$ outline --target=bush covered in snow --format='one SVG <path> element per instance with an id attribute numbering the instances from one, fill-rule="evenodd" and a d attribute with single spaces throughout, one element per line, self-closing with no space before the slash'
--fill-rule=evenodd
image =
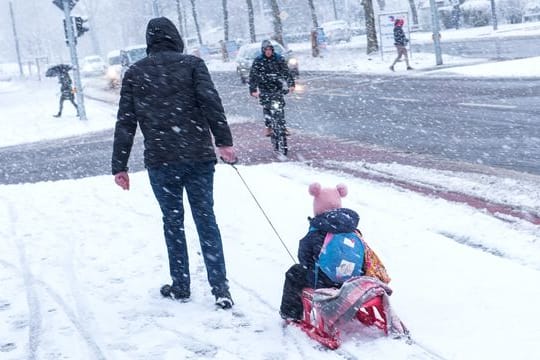
<path id="1" fill-rule="evenodd" d="M 488 25 L 490 23 L 491 13 L 491 3 L 487 0 L 470 0 L 472 1 L 467 1 L 460 5 L 461 10 L 464 24 L 475 27 Z"/>

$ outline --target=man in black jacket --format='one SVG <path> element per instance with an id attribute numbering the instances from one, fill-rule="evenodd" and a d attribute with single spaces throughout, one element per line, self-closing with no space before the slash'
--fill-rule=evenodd
<path id="1" fill-rule="evenodd" d="M 279 54 L 275 53 L 273 44 L 268 40 L 264 40 L 261 44 L 261 48 L 262 54 L 255 59 L 250 70 L 249 79 L 249 89 L 250 95 L 259 99 L 260 103 L 263 107 L 263 113 L 266 129 L 265 135 L 270 136 L 272 131 L 271 127 L 271 107 L 272 101 L 277 101 L 280 105 L 281 110 L 285 105 L 284 94 L 294 91 L 295 87 L 295 82 L 283 57 Z M 285 83 L 288 88 L 283 88 Z"/>
<path id="2" fill-rule="evenodd" d="M 182 54 L 184 45 L 176 27 L 169 19 L 163 17 L 149 20 L 146 35 L 148 56 L 132 65 L 127 71 L 123 79 L 113 145 L 112 170 L 116 183 L 125 190 L 129 190 L 129 180 L 127 164 L 138 123 L 144 136 L 144 160 L 149 176 L 151 186 L 163 214 L 164 232 L 168 253 L 172 284 L 161 287 L 161 295 L 180 300 L 188 300 L 190 296 L 190 279 L 188 255 L 184 226 L 183 191 L 185 187 L 188 196 L 194 221 L 196 226 L 212 292 L 216 299 L 216 305 L 222 308 L 230 308 L 233 304 L 229 291 L 220 232 L 214 216 L 213 203 L 213 179 L 216 156 L 212 141 L 212 135 L 221 158 L 226 162 L 232 163 L 236 161 L 232 138 L 221 101 L 212 81 L 204 61 L 194 56 Z"/>

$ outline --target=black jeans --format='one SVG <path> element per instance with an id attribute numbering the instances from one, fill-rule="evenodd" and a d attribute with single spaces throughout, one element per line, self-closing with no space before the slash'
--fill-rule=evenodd
<path id="1" fill-rule="evenodd" d="M 217 297 L 222 296 L 229 291 L 221 236 L 214 214 L 213 185 L 215 162 L 210 162 L 195 162 L 187 164 L 170 164 L 148 169 L 151 186 L 162 211 L 165 238 L 168 252 L 170 272 L 173 282 L 172 286 L 184 292 L 189 292 L 190 286 L 189 260 L 184 227 L 183 191 L 185 187 L 196 227 L 212 293 Z"/>
<path id="2" fill-rule="evenodd" d="M 283 318 L 301 320 L 303 317 L 302 290 L 311 285 L 307 283 L 307 274 L 308 270 L 300 264 L 295 264 L 286 272 L 280 309 L 280 313 Z"/>

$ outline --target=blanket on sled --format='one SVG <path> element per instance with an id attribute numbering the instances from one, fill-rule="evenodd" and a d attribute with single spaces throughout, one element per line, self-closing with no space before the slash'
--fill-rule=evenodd
<path id="1" fill-rule="evenodd" d="M 353 278 L 345 282 L 340 289 L 332 288 L 324 288 L 318 289 L 313 292 L 312 305 L 312 314 L 316 314 L 317 317 L 324 319 L 324 331 L 329 334 L 334 333 L 342 325 L 357 317 L 357 313 L 362 309 L 364 305 L 374 298 L 381 297 L 383 306 L 383 314 L 379 314 L 385 325 L 384 333 L 399 337 L 408 333 L 399 318 L 390 305 L 389 296 L 392 291 L 385 283 L 376 278 L 367 276 L 362 276 Z"/>

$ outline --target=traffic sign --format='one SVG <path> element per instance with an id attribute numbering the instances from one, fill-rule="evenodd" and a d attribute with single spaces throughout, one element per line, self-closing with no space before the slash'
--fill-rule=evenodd
<path id="1" fill-rule="evenodd" d="M 64 0 L 52 0 L 53 4 L 54 4 L 60 8 L 60 10 L 64 10 Z M 69 7 L 70 11 L 73 9 L 76 4 L 78 0 L 68 0 Z"/>

